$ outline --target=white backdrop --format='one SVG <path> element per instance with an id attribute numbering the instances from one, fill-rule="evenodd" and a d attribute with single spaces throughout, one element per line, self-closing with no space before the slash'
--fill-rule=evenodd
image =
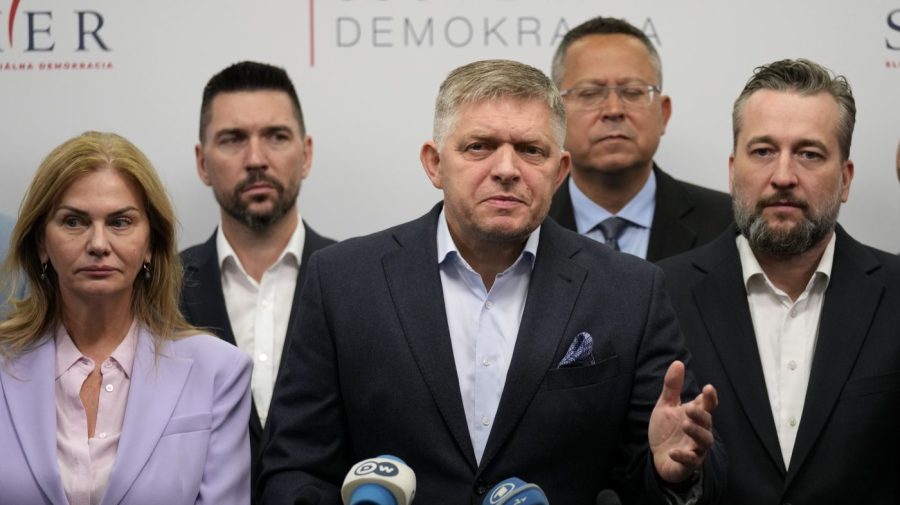
<path id="1" fill-rule="evenodd" d="M 417 156 L 421 143 L 430 137 L 433 101 L 438 85 L 453 67 L 482 58 L 512 58 L 548 71 L 554 49 L 565 30 L 596 14 L 623 17 L 645 30 L 657 44 L 663 61 L 665 92 L 673 98 L 674 112 L 656 160 L 674 176 L 726 191 L 727 157 L 731 148 L 730 106 L 755 66 L 786 57 L 807 57 L 847 76 L 857 96 L 858 116 L 851 156 L 857 164 L 849 203 L 843 207 L 840 221 L 857 239 L 887 250 L 900 251 L 900 191 L 894 167 L 900 131 L 900 0 L 843 1 L 803 0 L 758 0 L 738 4 L 713 0 L 273 0 L 153 0 L 0 0 L 0 212 L 15 213 L 34 170 L 51 147 L 87 129 L 115 131 L 131 139 L 149 155 L 169 188 L 182 221 L 182 247 L 204 240 L 218 221 L 217 207 L 209 190 L 197 179 L 193 155 L 202 87 L 211 75 L 236 60 L 253 59 L 286 67 L 296 84 L 314 143 L 313 169 L 300 194 L 301 214 L 321 233 L 340 239 L 377 230 L 418 216 L 441 197 L 423 175 Z"/>

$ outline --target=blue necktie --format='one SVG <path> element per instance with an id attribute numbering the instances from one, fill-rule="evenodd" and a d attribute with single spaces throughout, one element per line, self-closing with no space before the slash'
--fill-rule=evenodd
<path id="1" fill-rule="evenodd" d="M 614 216 L 606 219 L 597 225 L 596 229 L 600 230 L 604 237 L 606 245 L 616 251 L 620 251 L 618 240 L 624 230 L 630 223 L 626 220 L 622 218 Z"/>

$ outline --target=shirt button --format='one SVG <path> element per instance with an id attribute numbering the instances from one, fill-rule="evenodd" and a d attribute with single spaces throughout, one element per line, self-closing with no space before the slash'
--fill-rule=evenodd
<path id="1" fill-rule="evenodd" d="M 269 359 L 268 358 L 267 354 L 263 353 L 260 353 L 262 354 L 259 354 L 258 358 L 260 362 L 265 362 Z"/>
<path id="2" fill-rule="evenodd" d="M 485 367 L 489 367 L 491 363 L 489 359 L 485 358 L 484 360 L 483 358 L 482 365 Z"/>
<path id="3" fill-rule="evenodd" d="M 103 439 L 105 439 L 107 437 L 107 433 L 106 432 L 102 432 L 98 434 L 98 438 Z"/>
<path id="4" fill-rule="evenodd" d="M 789 313 L 790 317 L 792 318 L 796 318 L 797 316 L 797 310 L 796 308 L 792 308 Z"/>
<path id="5" fill-rule="evenodd" d="M 105 387 L 105 390 L 108 392 L 113 392 L 114 388 L 115 387 L 111 384 L 107 384 Z"/>
<path id="6" fill-rule="evenodd" d="M 490 420 L 488 416 L 484 416 L 481 420 L 483 426 L 489 426 L 490 424 Z"/>
<path id="7" fill-rule="evenodd" d="M 490 310 L 491 309 L 492 309 L 494 304 L 490 301 L 488 301 L 485 303 L 485 307 Z"/>
<path id="8" fill-rule="evenodd" d="M 797 425 L 797 421 L 795 417 L 791 416 L 788 420 L 788 422 L 791 427 L 795 427 Z"/>
<path id="9" fill-rule="evenodd" d="M 793 360 L 792 360 L 788 362 L 787 367 L 788 369 L 792 371 L 796 370 L 797 366 L 797 362 Z"/>

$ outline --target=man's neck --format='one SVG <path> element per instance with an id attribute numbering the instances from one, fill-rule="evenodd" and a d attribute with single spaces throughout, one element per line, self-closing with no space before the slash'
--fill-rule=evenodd
<path id="1" fill-rule="evenodd" d="M 613 172 L 606 172 L 590 169 L 586 169 L 573 166 L 572 177 L 578 188 L 593 202 L 612 214 L 616 214 L 630 202 L 640 191 L 646 183 L 652 170 L 652 162 L 644 167 L 621 170 Z"/>
<path id="2" fill-rule="evenodd" d="M 792 300 L 796 300 L 803 292 L 817 268 L 834 232 L 833 231 L 818 243 L 805 252 L 789 257 L 774 256 L 754 251 L 754 255 L 765 274 L 774 285 L 786 293 Z"/>
<path id="3" fill-rule="evenodd" d="M 521 254 L 527 241 L 527 237 L 521 241 L 515 241 L 504 243 L 498 242 L 467 244 L 457 238 L 451 229 L 451 235 L 460 254 L 465 260 L 481 277 L 486 290 L 490 290 L 497 276 L 511 266 Z"/>
<path id="4" fill-rule="evenodd" d="M 294 208 L 279 221 L 262 230 L 254 230 L 239 222 L 223 212 L 221 226 L 226 239 L 231 246 L 244 269 L 254 280 L 260 282 L 265 271 L 275 263 L 285 248 L 299 223 L 299 218 Z"/>

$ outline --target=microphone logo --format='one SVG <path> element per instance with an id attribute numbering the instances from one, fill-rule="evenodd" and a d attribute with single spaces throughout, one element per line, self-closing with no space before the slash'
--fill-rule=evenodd
<path id="1" fill-rule="evenodd" d="M 354 474 L 358 476 L 362 476 L 374 473 L 377 475 L 387 477 L 392 477 L 398 475 L 399 471 L 397 466 L 389 462 L 371 460 L 360 463 L 358 467 L 354 470 Z"/>
<path id="2" fill-rule="evenodd" d="M 501 485 L 494 490 L 489 499 L 489 503 L 493 505 L 501 502 L 504 497 L 515 489 L 515 484 L 510 482 Z"/>

